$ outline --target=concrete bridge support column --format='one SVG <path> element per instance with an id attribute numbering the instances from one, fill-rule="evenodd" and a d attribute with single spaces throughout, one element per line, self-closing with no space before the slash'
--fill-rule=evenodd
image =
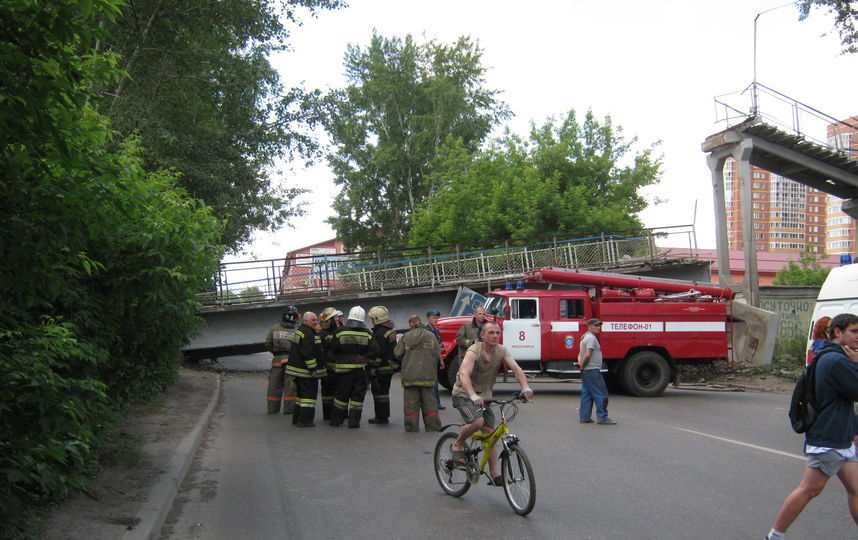
<path id="1" fill-rule="evenodd" d="M 712 176 L 716 222 L 716 235 L 719 269 L 719 283 L 724 286 L 733 286 L 729 263 L 729 241 L 727 236 L 726 203 L 723 174 L 723 165 L 728 157 L 733 157 L 738 164 L 738 179 L 740 183 L 741 215 L 745 269 L 742 289 L 748 305 L 759 307 L 759 289 L 756 250 L 755 232 L 753 220 L 753 202 L 751 165 L 750 161 L 754 143 L 745 137 L 738 140 L 722 146 L 708 155 L 707 162 Z"/>

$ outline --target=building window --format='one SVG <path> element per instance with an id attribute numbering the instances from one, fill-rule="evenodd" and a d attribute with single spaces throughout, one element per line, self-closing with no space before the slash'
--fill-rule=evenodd
<path id="1" fill-rule="evenodd" d="M 830 238 L 839 237 L 850 236 L 851 230 L 847 228 L 840 228 L 838 229 L 832 229 L 827 231 L 827 236 Z"/>

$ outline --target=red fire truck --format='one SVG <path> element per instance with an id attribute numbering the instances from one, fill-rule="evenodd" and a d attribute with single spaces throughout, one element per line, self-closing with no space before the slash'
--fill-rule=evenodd
<path id="1" fill-rule="evenodd" d="M 576 364 L 580 339 L 586 331 L 586 321 L 594 316 L 604 322 L 599 338 L 604 358 L 603 370 L 609 382 L 636 396 L 659 396 L 670 382 L 679 383 L 678 366 L 682 364 L 703 364 L 728 358 L 732 340 L 731 289 L 696 282 L 639 277 L 631 275 L 552 268 L 527 271 L 523 282 L 542 284 L 550 288 L 524 288 L 520 281 L 518 288 L 499 289 L 489 293 L 485 306 L 489 318 L 501 323 L 502 343 L 507 346 L 518 363 L 527 373 L 565 379 L 581 377 Z M 438 377 L 448 387 L 454 382 L 458 364 L 455 332 L 471 317 L 450 317 L 439 320 L 446 368 Z"/>

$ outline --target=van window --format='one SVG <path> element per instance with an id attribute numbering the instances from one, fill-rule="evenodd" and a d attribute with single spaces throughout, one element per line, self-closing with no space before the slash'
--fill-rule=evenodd
<path id="1" fill-rule="evenodd" d="M 584 317 L 584 301 L 580 299 L 561 299 L 559 309 L 561 310 L 559 315 L 561 319 L 580 319 Z"/>

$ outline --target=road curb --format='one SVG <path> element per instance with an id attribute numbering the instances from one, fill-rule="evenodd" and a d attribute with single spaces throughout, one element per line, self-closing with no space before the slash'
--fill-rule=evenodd
<path id="1" fill-rule="evenodd" d="M 210 401 L 202 415 L 192 430 L 180 442 L 170 460 L 164 472 L 151 488 L 147 496 L 146 501 L 137 513 L 140 522 L 132 529 L 123 534 L 122 540 L 157 540 L 160 536 L 160 531 L 173 504 L 174 500 L 198 448 L 204 432 L 209 423 L 220 396 L 221 386 L 221 379 L 218 375 L 216 379 L 216 388 Z"/>

